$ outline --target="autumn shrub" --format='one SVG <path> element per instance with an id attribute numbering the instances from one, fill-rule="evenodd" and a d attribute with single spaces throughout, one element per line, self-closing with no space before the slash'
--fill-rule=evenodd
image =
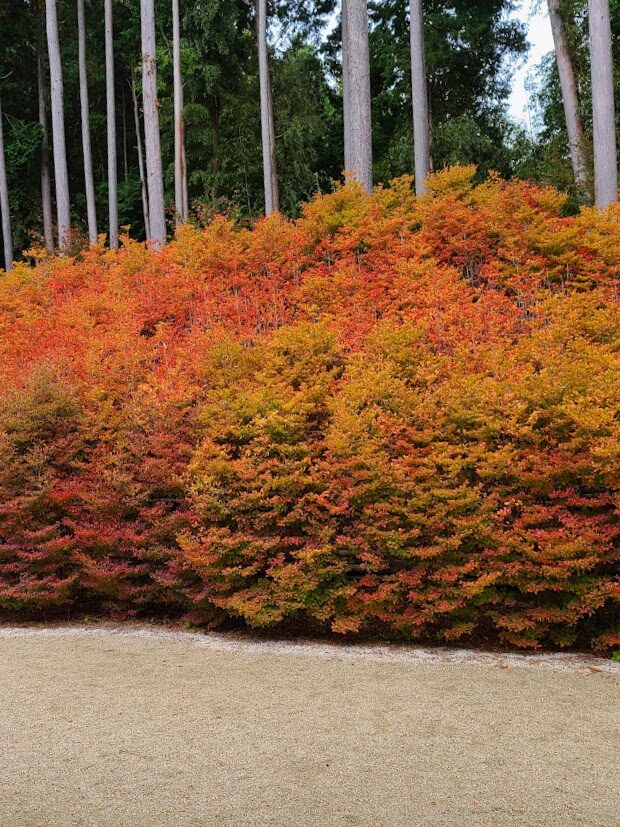
<path id="1" fill-rule="evenodd" d="M 564 217 L 560 193 L 493 177 L 474 187 L 472 168 L 456 168 L 432 176 L 428 196 L 414 198 L 408 178 L 367 196 L 353 182 L 311 202 L 297 222 L 273 215 L 247 230 L 218 217 L 204 231 L 185 226 L 162 252 L 126 240 L 118 255 L 97 247 L 70 259 L 39 257 L 35 268 L 19 265 L 0 285 L 0 611 L 15 616 L 53 616 L 83 612 L 122 616 L 185 616 L 200 623 L 242 622 L 248 625 L 443 642 L 497 643 L 518 647 L 573 646 L 610 651 L 618 645 L 620 434 L 620 214 L 616 208 Z"/>
<path id="2" fill-rule="evenodd" d="M 496 640 L 515 646 L 588 644 L 612 620 L 611 602 L 618 597 L 617 569 L 620 526 L 617 510 L 620 434 L 620 326 L 618 317 L 587 302 L 566 300 L 547 326 L 516 344 L 481 349 L 474 367 L 470 351 L 441 355 L 415 327 L 380 325 L 359 351 L 347 354 L 321 326 L 292 326 L 276 333 L 258 355 L 242 355 L 235 381 L 212 393 L 203 410 L 204 435 L 190 466 L 198 530 L 182 540 L 186 555 L 207 583 L 212 603 L 258 627 L 301 617 L 339 632 L 369 632 L 450 642 L 463 639 Z"/>
<path id="3" fill-rule="evenodd" d="M 80 447 L 79 434 L 80 408 L 70 388 L 66 387 L 51 371 L 41 370 L 30 375 L 24 389 L 6 392 L 0 400 L 0 489 L 2 500 L 0 516 L 0 606 L 17 610 L 32 606 L 43 608 L 65 607 L 71 604 L 77 573 L 73 558 L 73 542 L 63 526 L 64 510 L 58 496 L 60 487 L 69 476 Z"/>

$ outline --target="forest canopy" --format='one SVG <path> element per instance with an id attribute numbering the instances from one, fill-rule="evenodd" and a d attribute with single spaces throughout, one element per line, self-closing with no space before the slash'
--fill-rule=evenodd
<path id="1" fill-rule="evenodd" d="M 562 187 L 576 201 L 579 194 L 572 178 L 557 70 L 551 56 L 540 68 L 538 91 L 540 130 L 532 133 L 509 119 L 507 109 L 511 75 L 527 51 L 526 32 L 514 15 L 514 0 L 427 0 L 423 4 L 425 52 L 433 167 L 475 162 L 480 179 L 491 170 Z M 255 3 L 248 0 L 200 0 L 180 4 L 180 58 L 184 97 L 183 119 L 191 219 L 200 224 L 220 212 L 242 221 L 260 216 L 264 199 Z M 289 216 L 299 216 L 301 204 L 318 191 L 327 192 L 343 170 L 343 123 L 341 33 L 336 0 L 275 0 L 267 5 L 269 56 L 275 130 L 274 157 L 278 173 L 281 209 Z M 44 3 L 25 0 L 0 3 L 0 85 L 14 253 L 42 243 L 40 165 L 42 146 L 37 71 L 43 72 L 47 118 L 50 112 Z M 375 184 L 413 171 L 413 150 L 408 3 L 404 0 L 368 3 L 373 166 Z M 138 239 L 146 236 L 137 149 L 142 117 L 140 3 L 135 0 L 114 0 L 112 30 L 118 188 L 118 223 Z M 80 107 L 77 3 L 73 0 L 55 0 L 64 84 L 64 116 L 72 227 L 77 236 L 88 237 Z M 108 205 L 105 33 L 101 4 L 85 2 L 85 47 L 95 199 L 100 232 L 105 230 Z M 173 21 L 171 0 L 155 0 L 157 86 L 166 213 L 170 225 L 174 217 Z M 592 130 L 585 2 L 561 3 L 577 78 L 580 106 L 588 147 Z M 611 0 L 611 11 L 616 87 L 619 75 L 620 17 L 616 0 Z M 136 121 L 132 94 L 136 93 L 140 110 Z"/>

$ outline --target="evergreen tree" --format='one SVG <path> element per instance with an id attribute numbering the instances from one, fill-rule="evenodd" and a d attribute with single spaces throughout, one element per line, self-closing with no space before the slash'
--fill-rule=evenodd
<path id="1" fill-rule="evenodd" d="M 149 208 L 150 238 L 158 248 L 166 243 L 166 229 L 164 205 L 164 192 L 160 138 L 157 85 L 155 27 L 155 12 L 153 0 L 141 0 L 142 64 L 142 74 L 146 163 Z"/>
<path id="2" fill-rule="evenodd" d="M 0 214 L 3 240 L 4 258 L 4 265 L 7 272 L 12 269 L 13 252 L 9 197 L 6 170 L 5 152 L 4 147 L 2 108 L 0 99 Z"/>
<path id="3" fill-rule="evenodd" d="M 612 38 L 609 0 L 588 0 L 592 88 L 594 164 L 595 202 L 598 207 L 605 207 L 617 200 L 618 177 L 614 98 Z"/>
<path id="4" fill-rule="evenodd" d="M 343 0 L 343 8 L 347 25 L 342 27 L 347 39 L 342 50 L 346 57 L 348 98 L 345 113 L 348 123 L 344 130 L 350 145 L 350 149 L 345 149 L 345 155 L 350 161 L 351 172 L 367 191 L 371 191 L 373 184 L 372 155 L 372 135 L 370 65 L 368 36 L 368 13 L 366 0 Z"/>
<path id="5" fill-rule="evenodd" d="M 87 209 L 89 242 L 94 245 L 97 241 L 97 227 L 95 193 L 91 146 L 89 101 L 86 53 L 86 30 L 84 0 L 77 0 L 78 39 L 79 71 L 83 155 L 84 159 L 84 172 Z"/>
<path id="6" fill-rule="evenodd" d="M 58 235 L 58 246 L 62 252 L 69 246 L 71 227 L 69 185 L 64 118 L 64 93 L 63 76 L 57 16 L 56 0 L 46 0 L 46 24 L 51 90 L 52 132 Z"/>

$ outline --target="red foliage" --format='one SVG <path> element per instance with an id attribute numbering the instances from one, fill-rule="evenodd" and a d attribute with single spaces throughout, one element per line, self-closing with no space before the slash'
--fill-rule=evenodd
<path id="1" fill-rule="evenodd" d="M 33 269 L 21 264 L 0 283 L 0 608 L 21 614 L 96 611 L 119 615 L 183 613 L 206 622 L 233 615 L 253 625 L 301 622 L 343 633 L 362 632 L 440 640 L 498 640 L 511 645 L 614 646 L 618 586 L 620 454 L 620 306 L 620 212 L 585 210 L 575 218 L 562 217 L 562 195 L 523 183 L 492 179 L 473 187 L 471 168 L 456 168 L 433 176 L 427 197 L 415 199 L 406 178 L 367 197 L 354 183 L 310 203 L 298 222 L 275 215 L 241 231 L 221 217 L 203 231 L 187 227 L 160 253 L 128 240 L 118 255 L 97 247 L 74 258 L 41 259 Z"/>

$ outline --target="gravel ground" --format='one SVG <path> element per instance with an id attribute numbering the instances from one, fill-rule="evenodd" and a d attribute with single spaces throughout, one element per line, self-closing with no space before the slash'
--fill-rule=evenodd
<path id="1" fill-rule="evenodd" d="M 620 670 L 610 662 L 571 656 L 521 656 L 375 646 L 360 647 L 261 642 L 226 635 L 203 635 L 136 628 L 2 628 L 0 637 L 0 827 L 240 827 L 247 824 L 286 827 L 417 827 L 421 825 L 618 826 L 620 807 L 618 767 Z"/>

